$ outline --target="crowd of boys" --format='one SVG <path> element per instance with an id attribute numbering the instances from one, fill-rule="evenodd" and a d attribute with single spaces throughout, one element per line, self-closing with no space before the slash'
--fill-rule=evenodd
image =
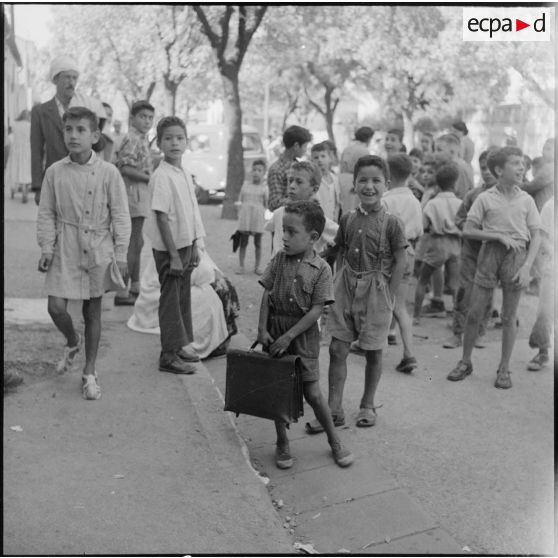
<path id="1" fill-rule="evenodd" d="M 273 234 L 273 257 L 264 269 L 256 268 L 263 293 L 257 339 L 273 357 L 294 353 L 302 358 L 304 393 L 317 418 L 305 424 L 308 434 L 326 431 L 335 463 L 344 468 L 355 460 L 334 429 L 346 422 L 342 402 L 349 350 L 365 354 L 365 381 L 356 421 L 358 428 L 376 424 L 375 394 L 382 372 L 382 351 L 387 344 L 397 344 L 395 328 L 398 323 L 404 352 L 396 370 L 410 374 L 418 365 L 412 347 L 412 328 L 425 316 L 446 316 L 442 292 L 453 295 L 453 336 L 443 347 L 462 348 L 462 357 L 446 377 L 452 381 L 464 380 L 472 371 L 472 347 L 479 347 L 493 309 L 493 290 L 502 287 L 502 351 L 494 385 L 504 390 L 512 387 L 509 368 L 517 327 L 517 309 L 522 290 L 529 286 L 536 257 L 540 257 L 541 300 L 530 344 L 540 350 L 528 367 L 536 371 L 548 364 L 550 343 L 551 272 L 545 262 L 552 252 L 553 164 L 554 140 L 548 140 L 528 182 L 525 156 L 517 147 L 492 148 L 480 154 L 481 185 L 473 189 L 472 153 L 474 149 L 464 122 L 456 122 L 451 133 L 421 139 L 421 146 L 407 154 L 400 129 L 387 130 L 382 156 L 365 153 L 374 132 L 366 126 L 356 131 L 355 142 L 339 157 L 330 141 L 313 144 L 309 161 L 304 159 L 313 136 L 301 126 L 290 126 L 283 134 L 284 151 L 267 172 L 266 200 L 273 216 L 266 227 Z M 194 374 L 199 358 L 191 346 L 193 340 L 190 301 L 190 274 L 199 261 L 197 244 L 205 235 L 191 175 L 181 166 L 188 139 L 185 123 L 177 117 L 163 117 L 158 121 L 156 139 L 163 158 L 154 171 L 147 135 L 154 122 L 155 108 L 144 100 L 131 106 L 128 134 L 121 139 L 112 164 L 93 150 L 101 136 L 98 116 L 88 107 L 68 104 L 61 115 L 66 155 L 46 169 L 40 190 L 37 235 L 41 253 L 38 269 L 46 274 L 49 315 L 67 341 L 58 370 L 69 371 L 84 341 L 86 359 L 82 377 L 82 397 L 95 401 L 101 394 L 95 362 L 101 334 L 101 296 L 108 290 L 118 290 L 114 304 L 133 304 L 139 292 L 139 271 L 145 219 L 161 286 L 159 317 L 161 336 L 159 370 L 179 374 Z M 319 386 L 318 354 L 325 329 L 331 335 L 328 401 L 323 398 Z M 276 464 L 283 469 L 293 465 L 285 425 L 277 422 Z M 84 340 L 76 330 L 66 307 L 69 299 L 83 300 Z M 405 305 L 413 274 L 417 279 L 412 322 Z M 423 309 L 424 296 L 431 287 L 433 294 L 430 304 Z M 61 82 L 65 71 L 59 67 L 52 81 Z M 339 160 L 342 179 L 333 169 Z M 542 258 L 538 255 L 542 229 Z"/>

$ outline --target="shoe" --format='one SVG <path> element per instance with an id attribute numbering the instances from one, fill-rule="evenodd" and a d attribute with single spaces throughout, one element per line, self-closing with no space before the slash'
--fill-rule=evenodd
<path id="1" fill-rule="evenodd" d="M 527 370 L 532 371 L 539 371 L 547 365 L 549 361 L 548 353 L 539 352 L 532 360 L 528 362 L 527 366 Z"/>
<path id="2" fill-rule="evenodd" d="M 263 269 L 261 267 L 257 266 L 255 269 L 255 274 L 261 276 L 263 273 Z"/>
<path id="3" fill-rule="evenodd" d="M 14 388 L 20 385 L 24 382 L 24 379 L 20 376 L 18 372 L 4 372 L 3 381 L 4 389 L 9 389 Z"/>
<path id="4" fill-rule="evenodd" d="M 324 428 L 318 420 L 314 420 L 306 423 L 305 426 L 305 431 L 309 434 L 316 434 L 324 432 Z M 342 410 L 336 413 L 332 413 L 332 417 L 333 423 L 335 427 L 340 427 L 345 425 L 345 418 L 344 411 Z"/>
<path id="5" fill-rule="evenodd" d="M 397 338 L 395 333 L 393 334 L 388 334 L 387 342 L 388 340 L 388 345 L 397 345 Z"/>
<path id="6" fill-rule="evenodd" d="M 377 415 L 374 408 L 361 408 L 357 416 L 356 421 L 356 427 L 371 427 L 375 425 L 376 421 Z"/>
<path id="7" fill-rule="evenodd" d="M 443 343 L 443 348 L 452 349 L 457 348 L 462 346 L 462 339 L 460 335 L 456 334 L 455 335 Z"/>
<path id="8" fill-rule="evenodd" d="M 122 296 L 116 295 L 114 299 L 114 305 L 117 306 L 133 306 L 135 303 L 138 295 L 133 294 L 135 293 L 130 292 L 127 296 Z"/>
<path id="9" fill-rule="evenodd" d="M 445 318 L 447 315 L 445 308 L 444 301 L 431 300 L 430 304 L 422 308 L 421 315 L 425 317 L 436 318 Z"/>
<path id="10" fill-rule="evenodd" d="M 235 270 L 235 274 L 240 275 L 244 275 L 245 273 L 245 268 L 243 267 L 239 267 L 239 268 Z"/>
<path id="11" fill-rule="evenodd" d="M 336 464 L 341 467 L 347 467 L 351 465 L 354 461 L 354 455 L 346 448 L 345 448 L 341 442 L 335 442 L 331 444 L 331 450 Z"/>
<path id="12" fill-rule="evenodd" d="M 278 445 L 277 444 L 275 452 L 275 463 L 278 468 L 283 469 L 287 469 L 293 467 L 294 461 L 290 453 L 290 448 L 288 443 L 282 446 Z"/>
<path id="13" fill-rule="evenodd" d="M 84 399 L 89 400 L 98 400 L 101 396 L 101 391 L 98 381 L 96 370 L 94 375 L 89 374 L 82 376 L 83 385 L 82 386 L 82 395 Z"/>
<path id="14" fill-rule="evenodd" d="M 497 377 L 494 384 L 496 388 L 504 389 L 508 389 L 512 387 L 512 384 L 509 370 L 505 371 L 497 370 Z"/>
<path id="15" fill-rule="evenodd" d="M 162 359 L 159 363 L 159 371 L 167 372 L 177 374 L 183 374 L 188 375 L 193 374 L 198 370 L 195 364 L 183 361 L 177 355 L 173 359 L 164 361 Z"/>
<path id="16" fill-rule="evenodd" d="M 187 362 L 199 362 L 200 358 L 198 354 L 192 349 L 187 347 L 183 347 L 178 350 L 176 354 L 182 361 Z"/>
<path id="17" fill-rule="evenodd" d="M 416 368 L 419 366 L 415 357 L 411 356 L 412 357 L 403 358 L 400 362 L 396 367 L 397 371 L 409 374 Z"/>
<path id="18" fill-rule="evenodd" d="M 473 370 L 472 363 L 466 363 L 460 360 L 455 368 L 448 374 L 447 379 L 451 381 L 459 381 L 465 379 L 465 377 L 471 374 Z"/>
<path id="19" fill-rule="evenodd" d="M 57 373 L 61 374 L 70 370 L 71 370 L 74 360 L 78 353 L 82 342 L 82 338 L 80 334 L 76 334 L 78 335 L 78 342 L 74 347 L 64 346 L 64 353 L 62 359 L 57 363 L 56 368 Z"/>

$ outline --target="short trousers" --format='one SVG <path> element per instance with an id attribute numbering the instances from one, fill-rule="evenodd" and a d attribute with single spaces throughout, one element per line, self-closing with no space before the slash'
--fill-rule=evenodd
<path id="1" fill-rule="evenodd" d="M 302 378 L 303 382 L 319 381 L 319 353 L 320 347 L 318 323 L 317 322 L 308 329 L 294 339 L 289 346 L 287 350 L 287 354 L 296 355 L 300 357 L 302 365 Z M 275 340 L 285 333 L 296 323 L 303 317 L 298 317 L 286 315 L 277 315 L 271 314 L 269 318 L 268 329 L 269 333 Z"/>
<path id="2" fill-rule="evenodd" d="M 335 280 L 335 302 L 332 306 L 328 318 L 327 328 L 333 337 L 345 342 L 351 342 L 357 339 L 360 347 L 364 350 L 380 350 L 386 347 L 389 328 L 392 318 L 395 301 L 389 290 L 388 281 L 380 271 L 357 273 L 345 266 L 337 274 Z"/>
<path id="3" fill-rule="evenodd" d="M 500 280 L 503 288 L 511 290 L 522 289 L 514 280 L 513 282 L 513 278 L 525 262 L 527 255 L 527 251 L 525 247 L 517 251 L 511 249 L 507 249 L 501 242 L 484 242 L 480 250 L 477 262 L 477 269 L 474 280 L 474 283 L 484 288 L 494 289 Z"/>
<path id="4" fill-rule="evenodd" d="M 422 260 L 433 268 L 438 268 L 443 266 L 449 259 L 459 259 L 461 248 L 461 242 L 459 237 L 452 235 L 430 235 L 425 241 L 424 252 Z"/>
<path id="5" fill-rule="evenodd" d="M 138 183 L 132 183 L 126 186 L 130 216 L 131 218 L 140 217 L 149 217 L 151 210 L 151 192 L 147 183 L 136 182 Z"/>

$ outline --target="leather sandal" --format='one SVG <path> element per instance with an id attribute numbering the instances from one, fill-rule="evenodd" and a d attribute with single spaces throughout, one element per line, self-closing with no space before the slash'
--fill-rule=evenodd
<path id="1" fill-rule="evenodd" d="M 305 424 L 305 431 L 309 434 L 316 434 L 324 432 L 324 428 L 318 420 L 314 419 L 315 420 L 310 421 Z M 339 413 L 332 413 L 332 418 L 334 426 L 336 427 L 345 426 L 345 417 L 343 412 Z"/>

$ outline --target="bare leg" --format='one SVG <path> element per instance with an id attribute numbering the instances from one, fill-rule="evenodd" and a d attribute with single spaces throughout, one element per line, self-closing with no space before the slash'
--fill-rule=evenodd
<path id="1" fill-rule="evenodd" d="M 424 298 L 426 291 L 426 287 L 432 276 L 433 278 L 437 271 L 437 269 L 423 262 L 420 271 L 419 279 L 417 283 L 415 292 L 414 311 L 414 318 L 420 318 L 422 306 Z"/>
<path id="2" fill-rule="evenodd" d="M 334 426 L 331 412 L 322 395 L 318 381 L 312 382 L 305 382 L 303 387 L 305 399 L 313 409 L 318 422 L 322 425 L 326 433 L 330 444 L 340 441 Z"/>
<path id="3" fill-rule="evenodd" d="M 257 233 L 254 235 L 255 255 L 255 268 L 256 272 L 261 272 L 261 254 L 262 252 L 261 247 L 261 243 L 262 233 Z"/>
<path id="4" fill-rule="evenodd" d="M 86 375 L 91 374 L 95 374 L 95 367 L 97 354 L 100 341 L 101 331 L 101 309 L 102 297 L 98 297 L 83 301 L 83 315 L 85 323 L 85 353 L 86 361 L 83 374 Z"/>
<path id="5" fill-rule="evenodd" d="M 365 383 L 363 396 L 360 403 L 360 408 L 375 408 L 374 400 L 375 394 L 382 372 L 382 350 L 376 350 L 374 351 L 366 351 Z"/>
<path id="6" fill-rule="evenodd" d="M 508 371 L 511 357 L 517 332 L 516 315 L 519 302 L 521 295 L 521 289 L 516 289 L 510 290 L 504 287 L 503 289 L 502 332 L 502 344 L 501 359 L 497 370 Z"/>
<path id="7" fill-rule="evenodd" d="M 289 442 L 287 434 L 286 424 L 283 422 L 275 421 L 276 432 L 277 436 L 277 446 L 286 446 Z"/>
<path id="8" fill-rule="evenodd" d="M 406 299 L 408 287 L 407 281 L 401 281 L 401 282 L 395 295 L 395 303 L 392 324 L 394 320 L 398 322 L 400 330 L 403 347 L 403 357 L 406 358 L 412 356 L 413 349 L 412 342 L 412 322 L 406 307 Z"/>
<path id="9" fill-rule="evenodd" d="M 332 338 L 329 350 L 330 360 L 328 375 L 329 390 L 328 399 L 328 403 L 332 413 L 336 413 L 342 409 L 342 401 L 345 382 L 347 374 L 347 368 L 346 361 L 350 348 L 350 343 L 342 341 L 336 338 Z"/>
<path id="10" fill-rule="evenodd" d="M 74 347 L 78 344 L 79 338 L 74 328 L 74 327 L 71 315 L 67 311 L 67 306 L 68 300 L 58 297 L 52 296 L 48 296 L 48 312 L 57 328 L 64 336 L 67 342 L 67 346 Z"/>
<path id="11" fill-rule="evenodd" d="M 433 299 L 439 300 L 443 300 L 444 277 L 443 268 L 441 267 L 435 270 L 432 275 Z"/>
<path id="12" fill-rule="evenodd" d="M 470 309 L 467 315 L 464 332 L 462 360 L 467 363 L 471 363 L 471 358 L 474 345 L 477 338 L 479 327 L 484 315 L 486 306 L 492 295 L 493 289 L 487 288 L 474 284 L 471 294 L 471 304 Z"/>

